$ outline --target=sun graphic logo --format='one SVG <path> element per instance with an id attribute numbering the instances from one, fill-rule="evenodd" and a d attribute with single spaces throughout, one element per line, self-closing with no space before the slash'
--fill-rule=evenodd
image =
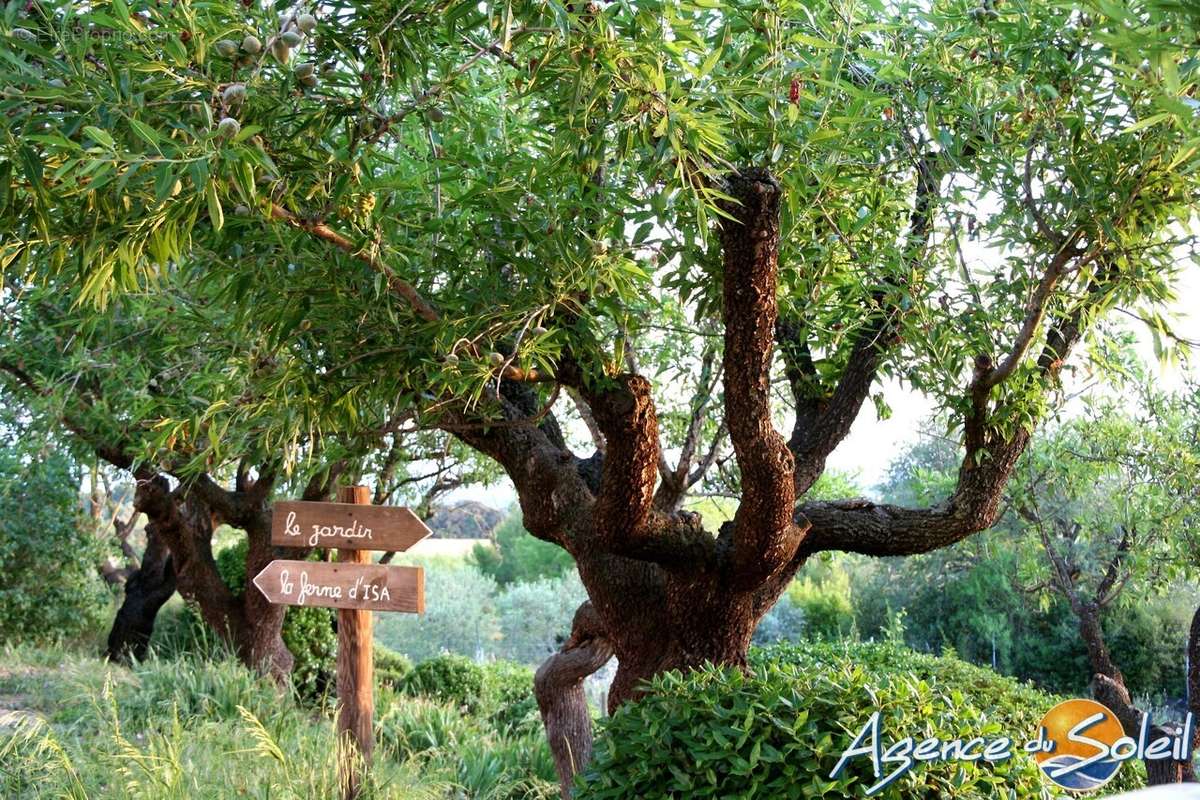
<path id="1" fill-rule="evenodd" d="M 1074 792 L 1087 792 L 1095 790 L 1112 780 L 1129 754 L 1121 753 L 1118 744 L 1125 736 L 1123 729 L 1112 711 L 1100 703 L 1086 699 L 1073 699 L 1058 704 L 1045 715 L 1041 722 L 1040 748 L 1034 757 L 1044 776 L 1056 785 Z"/>

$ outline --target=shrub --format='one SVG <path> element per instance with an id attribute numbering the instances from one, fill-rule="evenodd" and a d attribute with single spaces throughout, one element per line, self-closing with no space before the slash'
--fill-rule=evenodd
<path id="1" fill-rule="evenodd" d="M 869 759 L 854 759 L 835 780 L 829 777 L 838 759 L 876 709 L 882 710 L 881 736 L 887 743 L 906 736 L 948 739 L 1008 735 L 1018 740 L 1013 760 L 992 764 L 939 763 L 918 765 L 877 797 L 891 798 L 953 797 L 960 800 L 1006 797 L 1038 797 L 1043 785 L 1032 759 L 1020 751 L 1020 742 L 1035 734 L 1038 721 L 1058 698 L 954 659 L 923 656 L 893 645 L 812 645 L 754 651 L 751 672 L 709 667 L 686 674 L 668 673 L 654 679 L 646 696 L 621 708 L 601 726 L 592 762 L 579 779 L 579 800 L 606 798 L 705 798 L 864 797 L 866 788 L 875 782 Z"/>
<path id="2" fill-rule="evenodd" d="M 284 642 L 295 659 L 291 680 L 297 692 L 304 697 L 317 697 L 330 686 L 336 665 L 336 649 L 337 639 L 333 626 L 334 610 L 325 608 L 289 606 L 286 610 L 281 634 Z M 221 550 L 216 555 L 217 570 L 226 584 L 237 596 L 243 594 L 247 587 L 246 564 L 248 542 L 244 536 Z"/>
<path id="3" fill-rule="evenodd" d="M 507 661 L 499 661 L 485 666 L 484 693 L 486 718 L 493 728 L 502 734 L 533 733 L 540 730 L 540 718 L 533 690 L 534 671 L 527 666 Z"/>
<path id="4" fill-rule="evenodd" d="M 83 520 L 78 492 L 81 477 L 69 457 L 55 451 L 28 453 L 0 442 L 0 627 L 0 642 L 23 640 L 47 640 L 67 638 L 102 629 L 113 599 L 96 570 L 104 555 L 98 541 Z"/>
<path id="5" fill-rule="evenodd" d="M 405 678 L 413 669 L 412 661 L 405 656 L 381 644 L 375 644 L 373 652 L 374 672 L 376 679 L 380 684 L 396 689 L 402 684 Z"/>
<path id="6" fill-rule="evenodd" d="M 536 666 L 558 650 L 560 644 L 569 634 L 574 613 L 587 596 L 577 572 L 573 570 L 563 576 L 511 584 L 504 588 L 495 601 L 501 634 L 496 650 L 498 657 Z"/>
<path id="7" fill-rule="evenodd" d="M 813 565 L 804 578 L 792 582 L 787 591 L 787 596 L 804 615 L 806 636 L 813 639 L 832 640 L 846 638 L 854 632 L 854 610 L 851 600 L 852 593 L 849 575 L 835 564 L 826 564 L 822 562 Z"/>
<path id="8" fill-rule="evenodd" d="M 404 679 L 401 689 L 411 695 L 419 695 L 453 704 L 473 713 L 480 709 L 484 698 L 484 668 L 465 657 L 455 654 L 446 654 L 418 663 Z"/>

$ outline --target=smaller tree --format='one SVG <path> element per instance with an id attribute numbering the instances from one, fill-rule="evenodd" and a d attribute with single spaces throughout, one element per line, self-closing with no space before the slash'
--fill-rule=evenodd
<path id="1" fill-rule="evenodd" d="M 574 567 L 569 555 L 560 548 L 536 538 L 524 528 L 519 512 L 513 512 L 493 532 L 494 548 L 476 544 L 470 557 L 483 573 L 489 575 L 500 585 L 560 576 Z"/>
<path id="2" fill-rule="evenodd" d="M 1179 437 L 1192 426 L 1181 424 L 1179 402 L 1142 387 L 1142 410 L 1130 416 L 1125 399 L 1088 401 L 1084 414 L 1064 423 L 1026 454 L 1008 491 L 1009 503 L 1020 523 L 1032 534 L 1043 554 L 1037 582 L 1031 589 L 1060 595 L 1075 619 L 1079 637 L 1086 646 L 1095 696 L 1115 712 L 1127 734 L 1137 737 L 1145 712 L 1134 705 L 1122 670 L 1113 657 L 1103 623 L 1106 616 L 1120 611 L 1122 602 L 1136 605 L 1180 576 L 1183 566 L 1176 530 L 1200 513 L 1200 497 L 1179 470 L 1195 463 L 1195 456 L 1180 458 L 1197 444 L 1194 437 Z M 1193 775 L 1190 762 L 1147 761 L 1150 783 L 1176 783 Z"/>

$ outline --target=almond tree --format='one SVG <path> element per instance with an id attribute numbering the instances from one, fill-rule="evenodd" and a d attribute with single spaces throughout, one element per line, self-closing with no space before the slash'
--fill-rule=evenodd
<path id="1" fill-rule="evenodd" d="M 271 606 L 258 592 L 236 597 L 220 578 L 212 549 L 213 532 L 223 523 L 245 530 L 248 539 L 247 572 L 254 575 L 278 554 L 270 544 L 270 496 L 281 477 L 275 461 L 246 446 L 227 488 L 221 472 L 182 472 L 179 465 L 198 456 L 196 443 L 185 437 L 158 451 L 150 450 L 145 430 L 162 419 L 166 407 L 207 402 L 197 396 L 212 379 L 213 364 L 173 334 L 183 297 L 166 292 L 160 308 L 130 296 L 111 319 L 74 315 L 63 292 L 15 286 L 0 310 L 7 334 L 0 344 L 0 396 L 67 432 L 76 447 L 131 476 L 136 482 L 129 528 L 138 514 L 146 514 L 146 545 L 124 583 L 124 597 L 108 636 L 107 655 L 116 660 L 145 657 L 158 610 L 177 590 L 198 608 L 205 622 L 231 645 L 244 662 L 281 679 L 290 672 L 293 659 L 280 637 L 284 608 Z M 327 499 L 341 466 L 315 471 L 303 495 L 308 499 Z"/>
<path id="2" fill-rule="evenodd" d="M 573 555 L 590 597 L 566 650 L 611 648 L 620 662 L 610 704 L 629 701 L 648 675 L 706 662 L 742 665 L 754 625 L 810 556 L 830 549 L 891 557 L 943 548 L 993 524 L 1012 469 L 1075 362 L 1102 358 L 1100 318 L 1118 305 L 1161 326 L 1195 197 L 1194 23 L 1167 3 L 1015 5 L 953 0 L 895 7 L 807 2 L 501 3 L 332 2 L 286 9 L 219 0 L 203 4 L 118 3 L 106 10 L 37 1 L 4 17 L 13 55 L 0 65 L 9 130 L 0 153 L 6 271 L 66 280 L 99 309 L 113 296 L 183 270 L 199 270 L 229 308 L 231 329 L 258 331 L 279 346 L 266 374 L 231 359 L 252 387 L 245 398 L 182 415 L 175 425 L 257 426 L 274 443 L 393 418 L 447 431 L 498 464 L 516 487 L 528 530 Z M 886 412 L 879 386 L 892 377 L 936 399 L 957 420 L 965 454 L 950 499 L 934 508 L 907 508 L 856 500 L 817 503 L 805 497 L 869 399 Z M 711 412 L 728 435 L 741 502 L 718 533 L 655 496 L 676 478 L 663 469 L 659 408 L 676 392 L 630 366 L 628 352 L 661 348 L 670 332 L 690 342 L 683 352 L 719 351 L 723 389 Z M 570 724 L 548 720 L 564 785 L 591 745 L 579 704 L 564 703 Z M 578 397 L 605 447 L 579 455 L 562 432 L 558 392 Z M 564 692 L 599 657 L 583 657 L 568 678 L 543 682 Z"/>

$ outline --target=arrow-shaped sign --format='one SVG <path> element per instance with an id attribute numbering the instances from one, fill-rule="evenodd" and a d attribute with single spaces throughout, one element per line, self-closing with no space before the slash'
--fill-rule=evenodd
<path id="1" fill-rule="evenodd" d="M 404 551 L 431 534 L 430 530 L 409 508 L 345 503 L 334 503 L 295 501 L 280 501 L 273 505 L 271 541 L 274 545 L 290 547 L 317 547 L 385 551 Z"/>
<path id="2" fill-rule="evenodd" d="M 267 565 L 252 581 L 270 603 L 303 606 L 318 606 L 336 608 L 424 613 L 424 577 L 423 568 L 374 564 L 359 564 L 277 560 Z"/>

